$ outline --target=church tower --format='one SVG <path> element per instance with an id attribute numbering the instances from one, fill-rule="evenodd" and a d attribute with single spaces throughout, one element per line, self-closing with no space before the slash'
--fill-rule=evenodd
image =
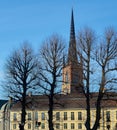
<path id="1" fill-rule="evenodd" d="M 82 88 L 82 84 L 83 74 L 82 63 L 78 61 L 77 54 L 76 43 L 75 34 L 74 19 L 73 10 L 72 8 L 71 19 L 70 34 L 70 39 L 69 43 L 68 54 L 67 61 L 63 68 L 63 78 L 62 93 L 65 94 L 81 93 L 82 93 L 83 89 Z"/>

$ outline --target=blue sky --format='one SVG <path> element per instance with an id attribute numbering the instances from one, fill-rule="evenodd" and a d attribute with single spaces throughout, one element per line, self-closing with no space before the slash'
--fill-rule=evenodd
<path id="1" fill-rule="evenodd" d="M 36 51 L 37 51 L 39 47 L 43 40 L 54 33 L 57 33 L 63 36 L 63 37 L 68 43 L 69 39 L 70 23 L 71 12 L 72 6 L 74 10 L 75 27 L 76 31 L 77 34 L 78 29 L 88 26 L 95 30 L 100 36 L 103 32 L 105 28 L 105 27 L 112 26 L 117 30 L 117 0 L 0 0 L 0 79 L 2 79 L 4 74 L 4 65 L 7 58 L 10 54 L 12 50 L 18 47 L 25 41 L 29 41 L 32 45 Z M 2 95 L 0 95 L 1 99 Z"/>

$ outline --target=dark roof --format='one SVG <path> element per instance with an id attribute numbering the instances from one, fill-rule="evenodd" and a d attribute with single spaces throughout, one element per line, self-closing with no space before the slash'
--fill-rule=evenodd
<path id="1" fill-rule="evenodd" d="M 67 95 L 56 95 L 54 99 L 54 109 L 60 109 L 58 110 L 63 109 L 86 109 L 86 99 L 84 95 L 82 94 L 77 95 L 73 94 L 69 94 Z M 48 103 L 49 105 L 48 99 L 46 95 L 33 95 L 31 96 L 27 96 L 27 103 L 26 107 L 27 109 L 48 110 Z M 101 105 L 103 108 L 107 108 L 107 107 L 111 108 L 113 107 L 117 107 L 117 93 L 107 93 L 109 94 L 105 94 L 102 101 Z M 96 104 L 97 96 L 98 93 L 92 93 L 90 100 L 91 100 L 91 108 L 95 108 Z M 18 102 L 13 105 L 11 110 L 16 110 L 21 109 L 21 105 L 20 102 Z"/>
<path id="2" fill-rule="evenodd" d="M 8 102 L 8 100 L 0 100 L 0 110 L 4 104 Z"/>

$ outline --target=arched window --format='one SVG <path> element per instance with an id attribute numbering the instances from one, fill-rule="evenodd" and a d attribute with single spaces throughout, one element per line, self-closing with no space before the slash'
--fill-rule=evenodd
<path id="1" fill-rule="evenodd" d="M 66 72 L 65 77 L 65 81 L 67 84 L 69 80 L 68 76 L 68 72 Z"/>

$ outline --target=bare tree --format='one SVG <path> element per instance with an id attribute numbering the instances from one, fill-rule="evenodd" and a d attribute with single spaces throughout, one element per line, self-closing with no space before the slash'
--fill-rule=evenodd
<path id="1" fill-rule="evenodd" d="M 20 101 L 21 105 L 21 123 L 19 125 L 20 130 L 24 130 L 25 123 L 26 117 L 26 103 L 27 105 L 26 99 L 27 93 L 31 91 L 37 86 L 38 82 L 38 74 L 37 69 L 38 71 L 38 65 L 36 57 L 33 52 L 33 51 L 29 45 L 30 44 L 24 43 L 22 47 L 22 48 L 19 49 L 14 51 L 8 58 L 6 65 L 6 76 L 5 85 L 6 83 L 5 89 L 7 89 L 9 96 L 18 101 Z"/>
<path id="2" fill-rule="evenodd" d="M 55 95 L 60 92 L 61 86 L 60 84 L 62 80 L 61 80 L 63 63 L 63 52 L 65 47 L 63 42 L 62 38 L 57 35 L 52 35 L 49 39 L 45 40 L 41 48 L 40 53 L 41 68 L 40 69 L 40 85 L 43 89 L 45 94 L 47 95 L 49 103 L 48 118 L 49 116 L 48 122 L 49 126 L 49 130 L 54 130 L 53 120 L 53 116 L 54 100 Z"/>
<path id="3" fill-rule="evenodd" d="M 91 109 L 90 104 L 90 76 L 92 71 L 91 70 L 91 59 L 93 47 L 94 42 L 95 38 L 94 33 L 91 29 L 87 28 L 85 28 L 85 29 L 79 32 L 78 39 L 78 54 L 82 61 L 83 65 L 83 69 L 84 85 L 83 83 L 84 89 L 84 93 L 86 97 L 86 103 L 87 117 L 85 125 L 86 125 L 87 130 L 90 130 L 91 125 L 90 122 L 91 118 L 90 109 Z"/>
<path id="4" fill-rule="evenodd" d="M 113 30 L 115 29 L 109 28 L 105 31 L 105 34 L 103 38 L 103 40 L 101 40 L 101 42 L 98 48 L 96 49 L 95 54 L 95 59 L 99 66 L 101 71 L 100 73 L 101 77 L 100 75 L 99 91 L 97 100 L 96 105 L 96 120 L 94 125 L 92 129 L 95 130 L 96 130 L 98 125 L 99 125 L 99 123 L 101 116 L 101 102 L 103 97 L 106 92 L 115 90 L 117 88 L 115 88 L 117 84 L 117 33 Z M 110 96 L 112 96 L 111 94 Z"/>
<path id="5" fill-rule="evenodd" d="M 95 42 L 95 37 L 94 33 L 91 29 L 87 28 L 86 27 L 83 31 L 79 32 L 78 37 L 78 52 L 79 56 L 82 60 L 83 66 L 84 92 L 84 93 L 86 97 L 86 106 L 87 116 L 85 125 L 87 130 L 97 130 L 98 126 L 99 128 L 99 124 L 101 117 L 101 103 L 104 95 L 107 91 L 108 90 L 112 90 L 114 86 L 117 82 L 117 62 L 116 64 L 117 58 L 117 36 L 113 29 L 111 28 L 110 30 L 110 28 L 106 30 L 105 37 L 103 37 L 104 40 L 99 44 L 99 48 L 98 46 Z M 99 77 L 96 77 L 100 79 L 100 81 L 96 86 L 98 86 L 97 94 L 98 94 L 97 98 L 95 102 L 96 106 L 96 119 L 94 124 L 91 128 L 91 102 L 92 98 L 91 85 L 95 85 L 92 81 L 91 75 L 98 75 L 98 73 L 100 73 Z M 98 68 L 98 71 L 95 70 Z M 93 63 L 95 63 L 95 66 L 94 65 Z M 95 67 L 95 69 L 91 69 L 94 68 Z M 95 44 L 95 49 L 94 47 Z M 92 66 L 93 64 L 93 68 Z"/>

